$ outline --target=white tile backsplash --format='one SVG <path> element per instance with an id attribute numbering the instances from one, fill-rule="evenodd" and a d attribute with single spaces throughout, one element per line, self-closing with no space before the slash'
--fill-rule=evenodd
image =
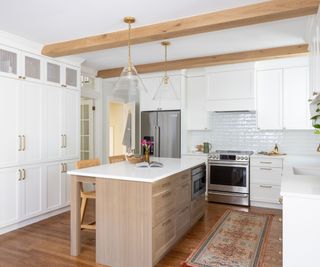
<path id="1" fill-rule="evenodd" d="M 195 150 L 195 146 L 204 142 L 209 142 L 213 144 L 213 149 L 252 150 L 257 152 L 260 151 L 271 151 L 276 142 L 277 143 L 281 152 L 291 154 L 317 154 L 316 149 L 320 141 L 320 136 L 314 134 L 312 130 L 285 130 L 265 131 L 257 130 L 256 123 L 256 112 L 232 112 L 228 113 L 210 113 L 210 117 L 211 131 L 188 131 L 188 150 L 191 151 Z"/>

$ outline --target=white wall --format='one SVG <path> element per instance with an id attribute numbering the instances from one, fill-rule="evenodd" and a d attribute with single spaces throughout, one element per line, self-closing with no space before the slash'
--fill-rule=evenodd
<path id="1" fill-rule="evenodd" d="M 213 149 L 252 150 L 257 152 L 262 150 L 265 151 L 271 151 L 275 143 L 279 144 L 280 152 L 291 154 L 317 154 L 316 149 L 320 142 L 320 136 L 314 134 L 312 130 L 294 130 L 272 131 L 259 131 L 256 127 L 256 113 L 253 112 L 249 113 L 241 112 L 243 113 L 210 113 L 210 117 L 211 131 L 188 131 L 188 151 L 194 150 L 195 145 L 200 144 L 206 141 L 213 144 Z"/>

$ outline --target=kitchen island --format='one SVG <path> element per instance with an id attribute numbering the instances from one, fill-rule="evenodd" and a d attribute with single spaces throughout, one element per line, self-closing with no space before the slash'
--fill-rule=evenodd
<path id="1" fill-rule="evenodd" d="M 163 163 L 163 168 L 139 168 L 127 162 L 121 162 L 67 172 L 72 175 L 71 190 L 71 255 L 76 256 L 80 254 L 80 182 L 96 183 L 96 263 L 116 267 L 150 267 L 157 263 L 161 258 L 190 228 L 204 213 L 204 194 L 192 198 L 192 175 L 199 170 L 205 170 L 204 160 L 185 158 L 180 159 L 154 158 L 153 160 Z"/>

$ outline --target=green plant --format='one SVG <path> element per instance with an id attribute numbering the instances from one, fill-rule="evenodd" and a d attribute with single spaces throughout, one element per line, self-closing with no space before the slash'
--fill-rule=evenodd
<path id="1" fill-rule="evenodd" d="M 314 122 L 312 123 L 314 128 L 315 128 L 315 134 L 320 134 L 320 101 L 317 105 L 316 111 L 316 115 L 315 115 L 310 119 Z"/>

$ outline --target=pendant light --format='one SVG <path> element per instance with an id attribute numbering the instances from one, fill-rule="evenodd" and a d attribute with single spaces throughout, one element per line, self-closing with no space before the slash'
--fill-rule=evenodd
<path id="1" fill-rule="evenodd" d="M 179 98 L 177 93 L 173 86 L 170 78 L 168 75 L 167 56 L 168 58 L 168 47 L 171 43 L 167 41 L 165 41 L 161 42 L 161 44 L 164 48 L 165 52 L 164 54 L 165 58 L 164 65 L 164 75 L 161 79 L 159 86 L 156 92 L 153 97 L 153 100 L 158 101 L 158 104 L 160 104 L 162 99 L 163 100 L 178 100 Z"/>
<path id="2" fill-rule="evenodd" d="M 128 16 L 124 18 L 124 22 L 128 24 L 128 60 L 127 65 L 123 69 L 118 80 L 113 89 L 113 96 L 122 100 L 126 103 L 131 102 L 139 102 L 140 90 L 144 90 L 147 94 L 147 90 L 144 85 L 139 75 L 138 74 L 136 69 L 132 63 L 131 54 L 131 24 L 135 22 L 135 18 Z"/>

